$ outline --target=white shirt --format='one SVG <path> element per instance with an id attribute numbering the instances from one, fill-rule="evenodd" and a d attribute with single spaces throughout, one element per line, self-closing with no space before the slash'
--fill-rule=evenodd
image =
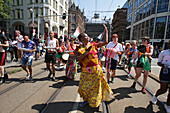
<path id="1" fill-rule="evenodd" d="M 168 60 L 168 64 L 169 66 L 168 67 L 170 68 L 170 49 L 166 49 L 168 50 L 164 50 L 159 54 L 158 61 L 159 62 L 160 62 L 164 64 L 166 60 Z"/>
<path id="2" fill-rule="evenodd" d="M 22 47 L 22 45 L 17 39 L 17 47 L 20 48 Z M 20 41 L 23 41 L 24 40 L 22 35 L 18 36 L 17 36 Z"/>
<path id="3" fill-rule="evenodd" d="M 56 40 L 58 40 L 54 38 L 52 41 L 49 37 L 48 40 L 47 46 L 56 48 Z M 56 49 L 55 49 L 49 49 L 47 50 L 56 51 Z"/>
<path id="4" fill-rule="evenodd" d="M 117 46 L 114 42 L 109 42 L 107 46 L 106 47 L 106 48 L 110 48 L 115 47 L 115 48 L 117 51 L 118 52 L 122 52 L 123 50 L 122 45 L 119 43 L 117 43 Z M 119 57 L 118 54 L 115 54 L 115 55 L 113 59 L 118 61 Z M 114 46 L 116 45 L 116 47 Z"/>

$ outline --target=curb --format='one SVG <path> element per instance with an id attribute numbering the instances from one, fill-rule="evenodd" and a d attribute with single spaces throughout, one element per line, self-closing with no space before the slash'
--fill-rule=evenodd
<path id="1" fill-rule="evenodd" d="M 13 74 L 19 72 L 23 70 L 20 64 L 18 64 L 16 65 L 4 67 L 6 68 L 6 72 L 9 74 Z M 40 59 L 42 60 L 37 61 L 33 61 L 32 67 L 34 67 L 40 64 L 44 63 L 44 58 Z"/>

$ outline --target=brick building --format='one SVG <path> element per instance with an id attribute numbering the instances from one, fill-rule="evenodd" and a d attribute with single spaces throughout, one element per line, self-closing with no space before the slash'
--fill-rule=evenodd
<path id="1" fill-rule="evenodd" d="M 125 41 L 126 39 L 126 32 L 127 20 L 126 22 L 127 14 L 127 8 L 120 8 L 122 9 L 117 9 L 113 16 L 112 25 L 112 29 L 111 33 L 114 34 L 112 33 L 117 33 L 119 37 L 119 42 Z"/>
<path id="2" fill-rule="evenodd" d="M 68 14 L 70 15 L 68 18 L 68 35 L 69 39 L 72 33 L 73 34 L 78 26 L 79 26 L 80 30 L 80 32 L 84 32 L 85 30 L 85 22 L 84 9 L 81 13 L 81 11 L 78 6 L 75 6 L 74 2 L 70 5 L 69 3 L 69 7 L 70 6 L 68 10 Z"/>

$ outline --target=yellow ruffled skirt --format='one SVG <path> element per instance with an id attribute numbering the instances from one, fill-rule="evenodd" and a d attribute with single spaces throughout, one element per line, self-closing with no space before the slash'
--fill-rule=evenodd
<path id="1" fill-rule="evenodd" d="M 88 101 L 89 102 L 89 106 L 92 107 L 98 107 L 103 100 L 108 101 L 112 100 L 113 98 L 113 93 L 111 89 L 106 81 L 101 67 L 99 66 L 100 65 L 91 67 L 83 68 L 82 69 L 82 70 L 80 78 L 78 93 L 80 94 L 80 97 L 82 97 L 84 101 Z"/>

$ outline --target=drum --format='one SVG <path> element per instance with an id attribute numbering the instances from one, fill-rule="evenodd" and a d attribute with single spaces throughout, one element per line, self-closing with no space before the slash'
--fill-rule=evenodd
<path id="1" fill-rule="evenodd" d="M 62 59 L 67 61 L 69 57 L 69 54 L 63 54 L 62 57 Z"/>
<path id="2" fill-rule="evenodd" d="M 104 55 L 101 59 L 102 63 L 103 62 L 105 61 L 105 57 Z"/>

